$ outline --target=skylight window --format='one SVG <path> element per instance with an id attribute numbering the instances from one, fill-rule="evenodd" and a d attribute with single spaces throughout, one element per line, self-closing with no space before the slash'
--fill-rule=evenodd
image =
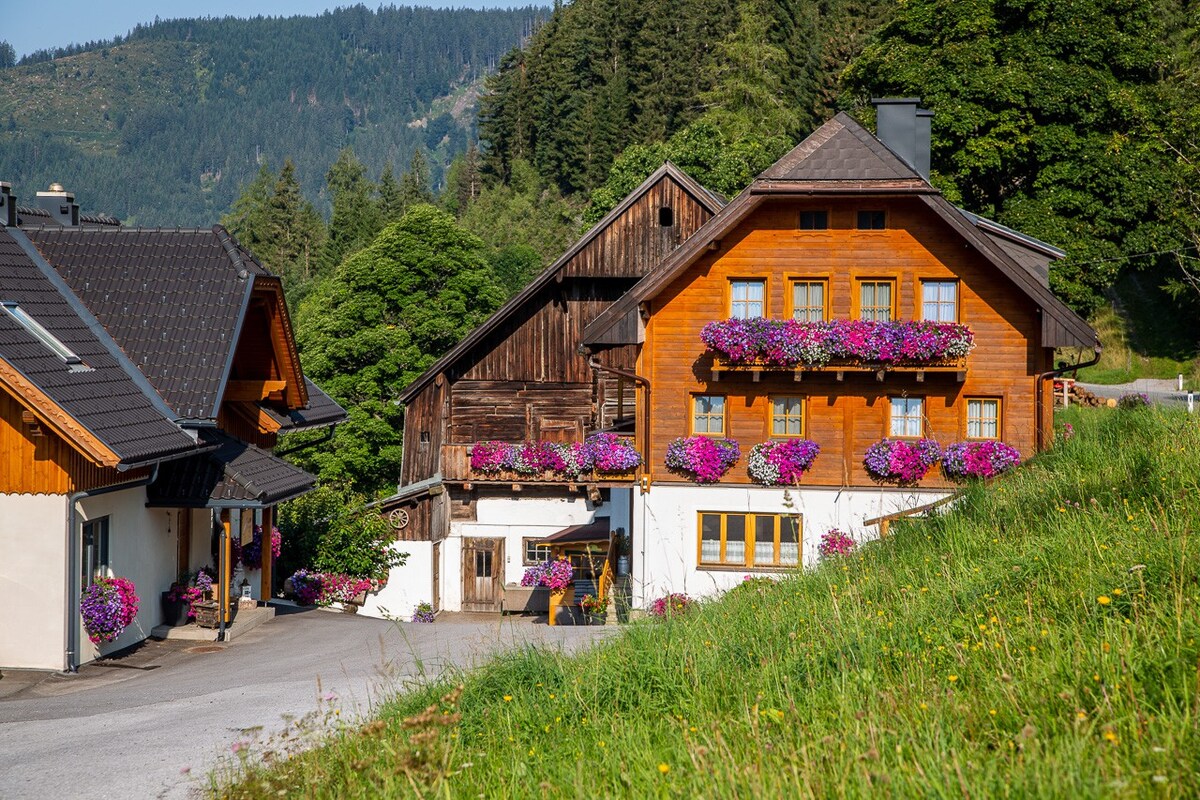
<path id="1" fill-rule="evenodd" d="M 48 331 L 17 304 L 13 302 L 0 302 L 0 307 L 5 313 L 30 334 L 69 365 L 82 365 L 82 360 L 57 338 Z"/>

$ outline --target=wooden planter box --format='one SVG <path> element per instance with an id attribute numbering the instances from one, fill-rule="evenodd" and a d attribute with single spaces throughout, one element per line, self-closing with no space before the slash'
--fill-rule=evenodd
<path id="1" fill-rule="evenodd" d="M 218 602 L 214 600 L 204 601 L 205 602 L 196 603 L 194 607 L 196 612 L 195 623 L 201 627 L 210 628 L 218 628 L 220 625 L 220 618 Z M 230 622 L 237 617 L 237 603 L 231 603 L 230 607 L 231 611 Z"/>
<path id="2" fill-rule="evenodd" d="M 527 587 L 516 584 L 509 584 L 504 587 L 504 597 L 502 607 L 503 612 L 541 614 L 548 613 L 549 605 L 549 589 L 545 587 Z"/>

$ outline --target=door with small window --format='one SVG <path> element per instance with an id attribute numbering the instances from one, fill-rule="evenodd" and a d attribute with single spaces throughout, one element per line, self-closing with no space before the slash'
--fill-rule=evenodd
<path id="1" fill-rule="evenodd" d="M 462 553 L 463 596 L 462 607 L 463 611 L 501 612 L 504 565 L 504 540 L 491 538 L 464 538 Z"/>

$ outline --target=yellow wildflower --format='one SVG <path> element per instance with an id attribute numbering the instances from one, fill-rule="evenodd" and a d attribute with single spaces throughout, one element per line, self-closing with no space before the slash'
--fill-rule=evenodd
<path id="1" fill-rule="evenodd" d="M 665 774 L 669 772 L 670 768 L 669 764 L 663 763 L 659 763 L 658 768 L 659 772 L 665 775 Z"/>

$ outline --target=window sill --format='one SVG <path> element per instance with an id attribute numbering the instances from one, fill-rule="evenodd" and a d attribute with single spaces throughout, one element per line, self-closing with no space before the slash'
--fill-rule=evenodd
<path id="1" fill-rule="evenodd" d="M 764 566 L 760 565 L 750 566 L 700 564 L 696 567 L 699 571 L 712 572 L 740 572 L 745 573 L 749 572 L 754 573 L 759 572 L 782 573 L 794 572 L 800 569 L 800 565 L 790 566 Z"/>

